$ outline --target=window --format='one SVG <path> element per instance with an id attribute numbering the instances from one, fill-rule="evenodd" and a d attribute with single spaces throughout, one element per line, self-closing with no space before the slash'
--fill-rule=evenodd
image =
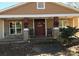
<path id="1" fill-rule="evenodd" d="M 21 34 L 22 32 L 22 22 L 20 21 L 11 21 L 9 24 L 9 33 L 12 34 Z"/>
<path id="2" fill-rule="evenodd" d="M 67 20 L 62 19 L 62 20 L 59 21 L 59 27 L 61 28 L 65 28 L 67 25 Z"/>
<path id="3" fill-rule="evenodd" d="M 37 2 L 37 9 L 45 9 L 45 3 L 43 2 Z"/>
<path id="4" fill-rule="evenodd" d="M 10 34 L 15 34 L 15 24 L 16 23 L 12 22 L 10 24 Z"/>

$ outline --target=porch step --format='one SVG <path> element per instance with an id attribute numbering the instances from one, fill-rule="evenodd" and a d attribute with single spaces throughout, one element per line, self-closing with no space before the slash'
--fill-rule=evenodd
<path id="1" fill-rule="evenodd" d="M 20 43 L 25 41 L 21 39 L 0 39 L 0 44 L 4 44 L 15 43 Z"/>
<path id="2" fill-rule="evenodd" d="M 18 36 L 16 35 L 12 36 L 6 36 L 5 38 L 1 39 L 0 40 L 0 44 L 4 44 L 13 43 L 18 43 L 23 41 L 23 36 L 21 35 Z"/>
<path id="3" fill-rule="evenodd" d="M 43 38 L 31 38 L 27 41 L 30 41 L 30 43 L 42 43 L 45 42 L 43 43 L 47 42 L 51 42 L 57 40 L 52 38 L 52 37 L 47 37 Z"/>

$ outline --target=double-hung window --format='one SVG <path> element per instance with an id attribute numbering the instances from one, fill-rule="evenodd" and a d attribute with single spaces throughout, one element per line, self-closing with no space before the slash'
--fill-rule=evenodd
<path id="1" fill-rule="evenodd" d="M 13 35 L 17 34 L 21 34 L 22 32 L 22 22 L 20 21 L 11 21 L 9 24 L 9 33 L 11 34 L 15 34 Z"/>
<path id="2" fill-rule="evenodd" d="M 68 24 L 67 20 L 63 19 L 59 20 L 59 27 L 62 28 L 67 28 L 65 27 L 69 25 Z"/>

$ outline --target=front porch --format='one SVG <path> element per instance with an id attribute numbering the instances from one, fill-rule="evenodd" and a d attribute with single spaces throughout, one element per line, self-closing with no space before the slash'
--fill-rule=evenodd
<path id="1" fill-rule="evenodd" d="M 23 39 L 24 32 L 24 28 L 28 28 L 29 29 L 28 33 L 29 39 L 34 38 L 38 38 L 51 37 L 53 38 L 53 31 L 52 31 L 54 27 L 53 24 L 54 20 L 51 18 L 50 17 L 46 18 L 40 17 L 42 18 L 7 18 L 3 19 L 4 21 L 4 37 L 8 39 L 13 39 L 11 38 L 16 39 Z M 55 26 L 60 27 L 58 26 L 59 24 L 59 23 Z M 57 19 L 58 21 L 56 22 L 59 22 L 59 19 Z M 44 27 L 39 27 L 39 26 L 43 26 Z M 19 23 L 18 25 L 16 24 Z M 21 27 L 18 27 L 19 26 Z"/>
<path id="2" fill-rule="evenodd" d="M 8 40 L 24 40 L 24 30 L 26 28 L 30 29 L 29 30 L 28 32 L 28 39 L 32 39 L 32 41 L 36 39 L 36 41 L 40 41 L 38 40 L 42 41 L 46 40 L 50 40 L 50 41 L 54 39 L 57 39 L 59 35 L 59 28 L 63 28 L 67 26 L 69 26 L 73 27 L 77 26 L 77 29 L 79 27 L 78 22 L 79 21 L 78 17 L 71 17 L 65 16 L 67 17 L 63 16 L 64 17 L 42 17 L 38 18 L 40 17 L 35 17 L 21 18 L 1 18 L 2 22 L 3 20 L 2 26 L 3 24 L 2 31 L 1 30 L 2 34 L 0 35 L 3 35 L 3 38 L 0 39 L 4 40 L 3 39 L 7 41 Z M 27 36 L 27 35 L 25 35 L 26 38 Z"/>

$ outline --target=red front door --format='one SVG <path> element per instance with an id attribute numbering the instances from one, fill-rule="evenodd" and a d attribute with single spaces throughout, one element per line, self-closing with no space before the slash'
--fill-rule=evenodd
<path id="1" fill-rule="evenodd" d="M 40 37 L 43 36 L 41 37 L 45 36 L 45 19 L 35 19 L 35 35 L 38 37 Z"/>

